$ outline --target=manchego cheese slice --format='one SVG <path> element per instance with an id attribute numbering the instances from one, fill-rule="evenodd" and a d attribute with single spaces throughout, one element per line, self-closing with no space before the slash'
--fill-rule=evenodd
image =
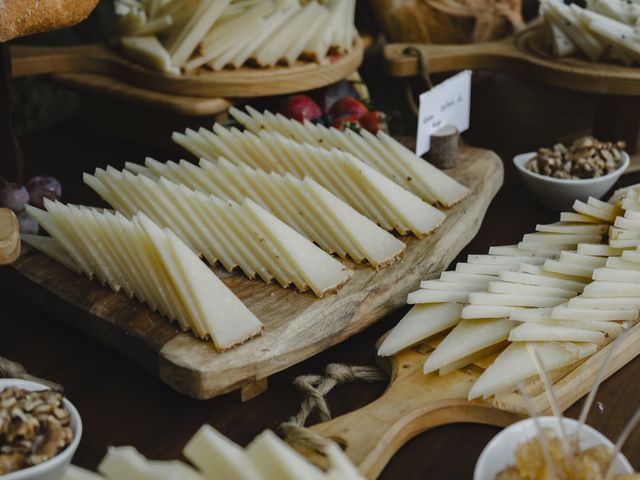
<path id="1" fill-rule="evenodd" d="M 469 400 L 481 397 L 487 397 L 501 392 L 514 390 L 518 382 L 525 381 L 534 377 L 538 374 L 527 347 L 528 342 L 517 342 L 512 344 L 499 355 L 495 361 L 478 379 L 471 388 L 468 395 Z M 544 370 L 550 371 L 570 365 L 594 353 L 597 349 L 596 345 L 589 343 L 574 344 L 570 342 L 532 342 L 541 360 Z"/>
<path id="2" fill-rule="evenodd" d="M 460 322 L 461 317 L 462 305 L 455 303 L 444 303 L 432 305 L 416 305 L 407 313 L 385 338 L 378 350 L 378 356 L 389 356 L 414 345 L 434 335 L 450 328 Z"/>
<path id="3" fill-rule="evenodd" d="M 429 356 L 424 365 L 423 370 L 425 374 L 442 369 L 476 352 L 482 351 L 491 346 L 506 340 L 510 331 L 519 323 L 505 318 L 483 319 L 463 320 L 452 330 Z"/>

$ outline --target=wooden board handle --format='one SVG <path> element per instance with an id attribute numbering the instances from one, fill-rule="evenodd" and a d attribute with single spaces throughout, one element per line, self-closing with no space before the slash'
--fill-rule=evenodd
<path id="1" fill-rule="evenodd" d="M 388 389 L 379 399 L 360 409 L 327 422 L 311 427 L 314 431 L 341 444 L 348 455 L 367 479 L 375 479 L 393 455 L 409 440 L 420 433 L 440 425 L 455 423 L 478 423 L 505 426 L 523 417 L 518 414 L 497 409 L 485 403 L 466 401 L 467 393 L 476 376 L 463 371 L 457 371 L 442 377 L 436 374 L 422 375 L 422 363 L 402 361 L 400 369 L 394 367 L 394 376 Z"/>
<path id="2" fill-rule="evenodd" d="M 13 211 L 5 208 L 0 208 L 0 265 L 6 265 L 13 262 L 19 255 L 20 251 L 20 236 L 18 219 L 17 218 Z"/>
<path id="3" fill-rule="evenodd" d="M 518 69 L 525 58 L 515 45 L 512 37 L 501 41 L 459 45 L 411 44 L 407 43 L 387 44 L 384 50 L 384 56 L 388 72 L 392 75 L 398 77 L 414 76 L 419 73 L 418 58 L 415 54 L 406 53 L 408 48 L 414 48 L 418 50 L 426 61 L 430 73 L 458 71 L 468 69 L 482 69 L 502 71 L 513 71 Z"/>

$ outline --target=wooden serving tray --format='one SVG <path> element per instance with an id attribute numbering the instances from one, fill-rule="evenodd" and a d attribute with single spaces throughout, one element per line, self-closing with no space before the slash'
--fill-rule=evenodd
<path id="1" fill-rule="evenodd" d="M 311 427 L 314 431 L 335 441 L 345 448 L 347 454 L 367 479 L 375 479 L 395 453 L 412 438 L 421 433 L 441 425 L 457 423 L 478 423 L 503 427 L 528 416 L 522 397 L 515 392 L 485 400 L 467 401 L 468 391 L 487 365 L 483 360 L 444 376 L 434 373 L 423 375 L 424 362 L 433 350 L 428 341 L 413 348 L 381 360 L 382 366 L 390 372 L 391 380 L 386 392 L 377 400 L 362 408 L 324 423 Z M 589 392 L 613 342 L 582 362 L 578 363 L 555 376 L 554 391 L 562 412 Z M 618 346 L 608 366 L 605 379 L 612 375 L 640 354 L 640 324 L 636 324 Z M 548 398 L 540 382 L 536 381 L 527 385 L 537 412 L 543 415 L 552 414 Z"/>
<path id="2" fill-rule="evenodd" d="M 627 96 L 640 96 L 640 67 L 629 67 L 614 63 L 594 63 L 578 57 L 557 58 L 550 53 L 545 44 L 544 34 L 542 25 L 536 25 L 528 28 L 509 38 L 499 41 L 474 44 L 456 45 L 414 44 L 390 44 L 385 47 L 384 54 L 388 71 L 391 75 L 399 77 L 413 76 L 419 73 L 417 56 L 405 53 L 406 47 L 414 47 L 421 51 L 431 73 L 460 71 L 465 69 L 501 71 L 518 75 L 552 85 L 582 92 Z"/>
<path id="3" fill-rule="evenodd" d="M 345 261 L 355 272 L 351 280 L 336 294 L 320 300 L 311 293 L 301 293 L 247 278 L 239 273 L 227 273 L 221 266 L 213 269 L 265 324 L 263 335 L 229 351 L 217 354 L 211 343 L 180 332 L 166 320 L 139 303 L 72 272 L 55 261 L 36 251 L 28 250 L 8 269 L 0 270 L 9 282 L 20 283 L 19 288 L 32 302 L 127 356 L 175 389 L 189 396 L 205 399 L 239 389 L 244 400 L 265 390 L 267 377 L 346 339 L 404 304 L 408 293 L 417 288 L 420 280 L 437 276 L 475 235 L 490 203 L 503 182 L 503 167 L 500 158 L 491 151 L 462 147 L 460 164 L 449 173 L 471 189 L 471 195 L 450 210 L 443 224 L 434 234 L 420 240 L 407 236 L 407 253 L 401 261 L 377 272 L 370 267 Z"/>
<path id="4" fill-rule="evenodd" d="M 68 47 L 37 47 L 15 46 L 11 48 L 13 77 L 43 74 L 72 73 L 92 73 L 115 78 L 126 83 L 151 90 L 185 96 L 214 98 L 253 97 L 283 94 L 314 89 L 333 83 L 346 77 L 356 70 L 362 62 L 364 49 L 362 40 L 357 38 L 351 51 L 329 62 L 321 64 L 305 62 L 299 62 L 289 67 L 255 68 L 244 67 L 236 70 L 209 71 L 203 70 L 179 76 L 166 75 L 129 61 L 116 51 L 103 44 L 96 44 Z"/>

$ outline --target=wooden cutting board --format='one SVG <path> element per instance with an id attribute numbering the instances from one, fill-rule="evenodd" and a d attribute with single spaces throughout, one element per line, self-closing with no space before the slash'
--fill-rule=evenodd
<path id="1" fill-rule="evenodd" d="M 407 236 L 407 253 L 401 261 L 377 272 L 365 265 L 358 266 L 345 261 L 355 272 L 350 282 L 336 294 L 320 299 L 309 293 L 302 293 L 249 279 L 238 273 L 228 273 L 219 266 L 213 269 L 265 324 L 265 334 L 229 351 L 218 354 L 211 344 L 178 331 L 164 319 L 141 304 L 70 271 L 53 260 L 33 250 L 25 251 L 10 269 L 0 270 L 7 280 L 19 284 L 17 289 L 37 305 L 127 356 L 180 392 L 203 400 L 240 388 L 244 399 L 265 390 L 267 377 L 348 338 L 404 304 L 408 293 L 418 287 L 420 280 L 439 275 L 475 235 L 490 203 L 503 181 L 502 161 L 491 151 L 462 147 L 460 164 L 449 173 L 471 189 L 471 195 L 449 211 L 445 223 L 433 234 L 420 240 Z"/>
<path id="2" fill-rule="evenodd" d="M 524 30 L 513 37 L 500 41 L 460 45 L 412 44 L 390 44 L 385 47 L 384 54 L 388 71 L 391 75 L 399 77 L 413 76 L 420 73 L 417 56 L 405 53 L 406 47 L 414 47 L 421 52 L 428 65 L 429 73 L 452 72 L 468 69 L 500 71 L 522 76 L 529 79 L 560 87 L 583 92 L 627 96 L 640 96 L 640 67 L 629 67 L 611 62 L 594 63 L 579 57 L 558 58 L 553 56 L 545 45 L 543 27 L 538 25 Z"/>
<path id="3" fill-rule="evenodd" d="M 389 359 L 380 359 L 382 366 L 390 372 L 390 383 L 386 391 L 379 399 L 360 409 L 311 428 L 318 433 L 335 441 L 345 448 L 347 454 L 367 479 L 375 479 L 395 453 L 412 438 L 423 432 L 441 425 L 457 423 L 478 423 L 504 427 L 528 415 L 522 397 L 515 393 L 502 395 L 486 400 L 467 401 L 467 394 L 472 385 L 488 365 L 495 354 L 474 364 L 444 376 L 434 373 L 423 375 L 423 364 L 433 350 L 433 342 L 426 342 L 413 348 L 395 355 Z M 553 372 L 554 390 L 563 412 L 589 392 L 607 353 L 614 344 L 610 343 L 585 360 L 559 372 Z M 616 348 L 608 367 L 606 379 L 640 354 L 640 324 L 636 324 Z M 527 387 L 537 411 L 544 415 L 551 414 L 550 404 L 540 381 L 529 382 Z"/>
<path id="4" fill-rule="evenodd" d="M 284 94 L 309 90 L 325 86 L 347 77 L 357 69 L 362 62 L 364 49 L 362 40 L 358 38 L 350 52 L 321 64 L 306 62 L 298 62 L 291 66 L 279 66 L 267 68 L 253 68 L 245 67 L 233 70 L 211 71 L 202 69 L 195 72 L 178 76 L 165 75 L 129 61 L 114 50 L 103 44 L 95 44 L 67 47 L 37 47 L 15 46 L 11 48 L 13 77 L 30 75 L 72 73 L 92 73 L 114 78 L 129 84 L 156 91 L 194 97 L 218 98 L 251 97 Z"/>

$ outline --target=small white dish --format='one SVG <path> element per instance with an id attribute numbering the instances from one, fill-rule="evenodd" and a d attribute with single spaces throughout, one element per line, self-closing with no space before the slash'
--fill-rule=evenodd
<path id="1" fill-rule="evenodd" d="M 64 403 L 70 414 L 70 426 L 73 432 L 73 438 L 71 444 L 64 450 L 51 459 L 40 464 L 25 469 L 0 476 L 0 480 L 60 480 L 64 475 L 79 445 L 82 434 L 82 424 L 80 416 L 74 405 L 65 398 Z M 48 389 L 48 387 L 39 383 L 30 381 L 14 379 L 0 379 L 0 391 L 11 386 L 31 391 Z"/>
<path id="2" fill-rule="evenodd" d="M 553 210 L 569 210 L 576 199 L 585 201 L 591 196 L 599 199 L 610 190 L 629 165 L 630 157 L 626 152 L 622 152 L 621 162 L 617 169 L 604 176 L 588 179 L 559 179 L 532 172 L 526 168 L 526 164 L 535 157 L 536 152 L 530 152 L 515 156 L 513 161 L 523 181 L 540 202 L 546 207 Z"/>
<path id="3" fill-rule="evenodd" d="M 487 445 L 481 454 L 476 465 L 474 473 L 474 480 L 495 480 L 497 474 L 506 468 L 515 464 L 514 453 L 516 448 L 523 443 L 532 439 L 538 434 L 534 419 L 530 418 L 515 423 L 501 431 Z M 580 431 L 580 448 L 584 450 L 599 445 L 605 445 L 613 450 L 614 444 L 606 436 L 588 425 L 583 425 Z M 634 473 L 633 468 L 624 455 L 619 453 L 614 462 L 614 474 Z M 559 426 L 556 417 L 550 416 L 538 417 L 541 427 L 550 429 L 559 436 Z M 570 418 L 562 418 L 568 436 L 574 434 L 579 423 L 578 421 Z"/>

